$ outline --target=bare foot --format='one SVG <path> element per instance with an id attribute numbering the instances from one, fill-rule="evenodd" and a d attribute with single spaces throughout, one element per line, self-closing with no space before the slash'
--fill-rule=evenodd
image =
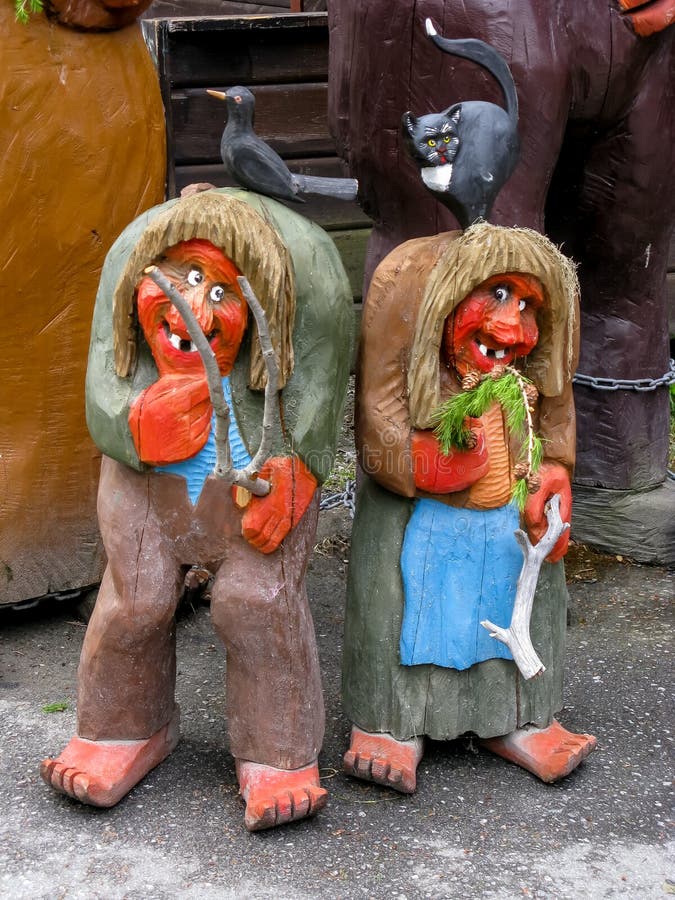
<path id="1" fill-rule="evenodd" d="M 480 740 L 481 745 L 498 755 L 525 768 L 545 782 L 552 783 L 565 777 L 579 765 L 597 745 L 597 739 L 592 735 L 570 733 L 554 719 L 550 726 L 542 729 L 532 726 L 527 726 L 501 737 Z"/>
<path id="2" fill-rule="evenodd" d="M 56 759 L 47 758 L 41 764 L 40 773 L 44 781 L 58 791 L 88 804 L 101 807 L 112 807 L 129 792 L 147 773 L 167 757 L 178 743 L 180 714 L 177 706 L 172 720 L 150 738 L 143 740 L 117 741 L 92 741 L 75 736 Z"/>
<path id="3" fill-rule="evenodd" d="M 235 760 L 241 795 L 246 802 L 245 827 L 250 831 L 262 830 L 314 815 L 325 806 L 328 794 L 320 785 L 318 765 L 314 763 L 296 770 L 286 770 L 243 760 Z"/>
<path id="4" fill-rule="evenodd" d="M 420 736 L 407 741 L 396 740 L 390 733 L 369 733 L 353 725 L 351 735 L 350 746 L 343 759 L 344 771 L 348 774 L 361 779 L 375 782 L 405 793 L 413 793 L 416 788 L 416 770 L 423 754 L 423 740 Z"/>

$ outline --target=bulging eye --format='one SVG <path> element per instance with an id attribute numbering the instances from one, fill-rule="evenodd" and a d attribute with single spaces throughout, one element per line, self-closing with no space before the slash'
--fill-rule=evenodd
<path id="1" fill-rule="evenodd" d="M 446 144 L 450 142 L 450 136 L 445 135 L 443 139 L 444 143 L 446 143 Z"/>
<path id="2" fill-rule="evenodd" d="M 212 302 L 217 303 L 221 302 L 225 295 L 225 288 L 221 285 L 217 284 L 212 287 L 209 293 L 209 297 Z"/>
<path id="3" fill-rule="evenodd" d="M 187 282 L 192 286 L 197 286 L 203 281 L 204 277 L 203 273 L 197 268 L 192 268 L 189 272 L 187 276 Z"/>
<path id="4" fill-rule="evenodd" d="M 506 287 L 500 286 L 495 289 L 494 294 L 495 298 L 498 302 L 502 303 L 507 301 L 509 296 L 509 292 Z"/>
<path id="5" fill-rule="evenodd" d="M 436 145 L 436 140 L 432 139 L 428 139 L 427 144 L 431 147 L 435 147 Z"/>
<path id="6" fill-rule="evenodd" d="M 523 299 L 522 298 L 519 302 L 519 310 L 522 311 L 525 309 L 526 305 L 527 305 L 525 300 Z"/>

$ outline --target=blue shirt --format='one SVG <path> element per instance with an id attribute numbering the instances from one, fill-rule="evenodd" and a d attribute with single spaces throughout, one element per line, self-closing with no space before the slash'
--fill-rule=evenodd
<path id="1" fill-rule="evenodd" d="M 155 471 L 180 475 L 186 479 L 188 494 L 193 507 L 197 502 L 207 476 L 213 472 L 216 461 L 215 430 L 215 411 L 212 416 L 210 432 L 205 446 L 193 456 L 185 460 L 156 467 Z M 224 395 L 230 410 L 229 437 L 230 448 L 234 467 L 238 469 L 243 468 L 251 462 L 251 457 L 244 444 L 235 419 L 229 378 L 225 376 L 222 380 Z"/>

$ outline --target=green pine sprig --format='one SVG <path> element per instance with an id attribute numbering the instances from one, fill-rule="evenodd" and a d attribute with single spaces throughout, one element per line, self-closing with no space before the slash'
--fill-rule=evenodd
<path id="1" fill-rule="evenodd" d="M 487 377 L 480 381 L 477 387 L 453 396 L 443 403 L 434 413 L 432 420 L 436 422 L 435 433 L 439 440 L 443 453 L 447 455 L 453 449 L 467 449 L 470 445 L 470 430 L 465 424 L 465 418 L 479 418 L 497 401 L 507 413 L 507 423 L 509 428 L 521 431 L 527 415 L 519 382 L 515 375 L 508 371 L 497 380 Z"/>
<path id="2" fill-rule="evenodd" d="M 27 24 L 29 20 L 30 14 L 37 14 L 43 11 L 43 0 L 15 0 L 15 20 L 22 24 Z"/>
<path id="3" fill-rule="evenodd" d="M 475 387 L 452 397 L 439 406 L 432 417 L 441 450 L 446 456 L 454 450 L 468 450 L 473 444 L 470 428 L 466 424 L 466 418 L 480 418 L 495 402 L 500 404 L 506 415 L 507 428 L 522 437 L 522 448 L 519 458 L 524 475 L 516 478 L 512 499 L 522 512 L 527 499 L 529 487 L 528 480 L 535 476 L 543 459 L 543 441 L 533 430 L 526 391 L 527 385 L 533 383 L 514 368 L 508 366 L 500 377 L 494 378 L 489 374 L 485 375 Z"/>
<path id="4" fill-rule="evenodd" d="M 529 487 L 527 477 L 516 478 L 511 499 L 517 506 L 520 512 L 524 510 L 529 491 Z M 532 460 L 530 467 L 530 474 L 537 474 L 543 460 L 543 440 L 537 435 L 533 433 L 531 450 Z M 527 453 L 527 444 L 524 444 L 518 461 L 526 461 Z"/>

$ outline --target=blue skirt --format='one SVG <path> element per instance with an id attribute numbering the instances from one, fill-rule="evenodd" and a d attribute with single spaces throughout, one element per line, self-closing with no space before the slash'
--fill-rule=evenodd
<path id="1" fill-rule="evenodd" d="M 401 566 L 404 590 L 404 611 L 400 639 L 401 664 L 408 666 L 430 663 L 443 667 L 461 670 L 491 658 L 513 659 L 506 645 L 491 636 L 479 623 L 485 618 L 505 628 L 510 624 L 517 582 L 522 565 L 522 553 L 513 534 L 519 526 L 519 512 L 513 504 L 490 510 L 457 509 L 430 499 L 415 501 L 414 510 L 406 528 L 401 557 Z"/>

